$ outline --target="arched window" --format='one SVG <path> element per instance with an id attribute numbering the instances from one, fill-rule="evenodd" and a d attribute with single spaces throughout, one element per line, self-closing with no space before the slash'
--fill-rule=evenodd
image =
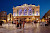
<path id="1" fill-rule="evenodd" d="M 36 15 L 38 15 L 38 11 L 36 11 Z"/>
<path id="2" fill-rule="evenodd" d="M 24 15 L 27 15 L 27 9 L 24 9 Z"/>
<path id="3" fill-rule="evenodd" d="M 28 15 L 32 15 L 32 10 L 33 9 L 29 8 L 28 13 Z"/>
<path id="4" fill-rule="evenodd" d="M 19 10 L 19 15 L 23 14 L 22 13 L 22 9 Z"/>
<path id="5" fill-rule="evenodd" d="M 14 11 L 14 15 L 15 17 L 15 13 Z"/>
<path id="6" fill-rule="evenodd" d="M 24 9 L 24 11 L 27 11 L 27 9 Z"/>

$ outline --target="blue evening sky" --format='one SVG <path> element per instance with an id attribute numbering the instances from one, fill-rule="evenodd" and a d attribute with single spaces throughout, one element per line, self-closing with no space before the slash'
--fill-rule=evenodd
<path id="1" fill-rule="evenodd" d="M 35 4 L 37 6 L 39 3 L 40 7 L 40 17 L 41 19 L 43 15 L 44 16 L 45 13 L 49 10 L 50 10 L 50 0 L 0 0 L 0 11 L 6 11 L 8 13 L 6 14 L 13 13 L 13 8 L 12 10 L 13 6 L 15 7 L 26 3 L 27 4 Z"/>

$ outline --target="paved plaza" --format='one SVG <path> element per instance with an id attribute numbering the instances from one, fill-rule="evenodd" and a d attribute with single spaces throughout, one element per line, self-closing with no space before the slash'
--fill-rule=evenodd
<path id="1" fill-rule="evenodd" d="M 0 33 L 50 33 L 50 25 L 48 26 L 40 26 L 40 23 L 33 24 L 31 23 L 25 23 L 24 30 L 23 28 L 19 29 L 18 30 L 14 24 L 14 26 L 12 25 L 10 26 L 0 27 Z"/>

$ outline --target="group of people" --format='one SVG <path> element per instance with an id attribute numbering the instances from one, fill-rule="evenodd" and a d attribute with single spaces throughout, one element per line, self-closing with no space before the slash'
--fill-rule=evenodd
<path id="1" fill-rule="evenodd" d="M 24 27 L 25 22 L 24 21 L 22 22 L 21 20 L 17 20 L 16 26 L 17 24 L 16 28 L 17 26 L 17 30 L 20 26 L 20 30 L 22 27 L 22 23 L 23 25 L 23 29 Z"/>

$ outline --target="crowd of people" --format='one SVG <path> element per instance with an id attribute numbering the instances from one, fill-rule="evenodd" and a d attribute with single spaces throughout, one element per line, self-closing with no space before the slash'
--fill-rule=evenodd
<path id="1" fill-rule="evenodd" d="M 27 21 L 17 20 L 16 25 L 17 29 L 20 28 L 20 30 L 23 26 L 24 29 L 24 26 L 26 22 Z M 46 22 L 42 22 L 42 26 L 44 24 L 46 26 L 48 26 L 48 21 Z M 38 23 L 35 21 L 33 22 L 32 20 L 32 24 L 36 23 L 34 24 Z"/>

